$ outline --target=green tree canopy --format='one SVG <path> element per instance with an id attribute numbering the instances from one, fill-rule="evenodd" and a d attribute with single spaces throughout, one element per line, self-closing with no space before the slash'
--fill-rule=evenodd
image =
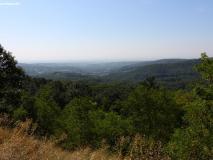
<path id="1" fill-rule="evenodd" d="M 80 98 L 76 98 L 71 101 L 64 109 L 59 119 L 60 126 L 62 130 L 67 136 L 67 138 L 62 142 L 62 146 L 66 148 L 70 148 L 77 147 L 77 146 L 89 144 L 93 139 L 94 138 L 91 131 L 91 122 L 89 118 L 89 112 L 93 111 L 97 108 L 96 103 L 95 103 L 90 99 L 86 97 L 82 97 Z"/>
<path id="2" fill-rule="evenodd" d="M 11 53 L 7 51 L 0 45 L 0 112 L 10 112 L 16 107 L 20 104 L 20 94 L 22 86 L 23 78 L 24 80 L 25 75 L 22 69 L 18 67 L 17 66 L 17 62 L 11 54 Z"/>
<path id="3" fill-rule="evenodd" d="M 125 116 L 130 117 L 133 121 L 134 127 L 136 133 L 144 134 L 148 137 L 163 141 L 168 140 L 170 136 L 175 128 L 180 126 L 181 120 L 182 111 L 181 110 L 176 103 L 173 97 L 173 93 L 168 91 L 165 89 L 157 87 L 152 83 L 144 83 L 138 86 L 130 95 L 127 100 L 123 105 L 122 114 Z"/>
<path id="4" fill-rule="evenodd" d="M 203 84 L 197 84 L 194 89 L 192 93 L 193 99 L 187 102 L 185 108 L 186 113 L 184 117 L 185 127 L 176 130 L 171 141 L 168 146 L 168 151 L 170 155 L 173 159 L 177 159 L 188 160 L 188 159 L 199 160 L 213 159 L 213 145 L 212 147 L 213 141 L 213 83 L 212 78 L 213 74 L 213 59 L 208 58 L 207 54 L 201 54 L 201 63 L 196 67 L 201 74 L 203 79 Z"/>
<path id="5" fill-rule="evenodd" d="M 210 82 L 211 83 L 213 83 L 213 59 L 208 57 L 206 53 L 202 53 L 201 56 L 201 63 L 197 66 L 197 70 L 199 71 L 199 73 L 204 77 L 202 78 Z"/>

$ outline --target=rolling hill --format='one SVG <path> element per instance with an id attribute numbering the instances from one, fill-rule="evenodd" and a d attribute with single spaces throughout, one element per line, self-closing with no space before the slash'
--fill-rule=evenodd
<path id="1" fill-rule="evenodd" d="M 61 63 L 61 64 L 54 63 L 40 64 L 19 64 L 26 72 L 28 74 L 35 77 L 41 77 L 49 79 L 60 80 L 92 80 L 104 82 L 111 82 L 115 81 L 136 83 L 140 82 L 144 80 L 149 77 L 155 77 L 157 81 L 168 86 L 183 87 L 189 82 L 199 78 L 199 76 L 196 72 L 194 68 L 200 61 L 197 59 L 163 59 L 155 61 L 131 62 L 121 62 L 103 63 L 77 64 L 65 64 Z"/>

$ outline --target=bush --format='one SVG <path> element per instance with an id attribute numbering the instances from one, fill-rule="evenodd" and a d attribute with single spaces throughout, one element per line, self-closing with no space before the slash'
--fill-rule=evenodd
<path id="1" fill-rule="evenodd" d="M 133 125 L 136 133 L 144 134 L 149 137 L 152 138 L 166 142 L 168 141 L 175 128 L 180 127 L 181 123 L 182 110 L 176 103 L 173 97 L 173 93 L 168 91 L 165 89 L 158 88 L 142 84 L 137 87 L 129 96 L 127 100 L 123 103 L 123 107 L 121 110 L 122 115 L 129 117 L 133 121 Z"/>
<path id="2" fill-rule="evenodd" d="M 133 127 L 131 121 L 128 119 L 120 118 L 122 117 L 117 114 L 112 112 L 107 113 L 103 111 L 99 110 L 98 111 L 94 111 L 89 113 L 89 117 L 92 125 L 91 128 L 91 130 L 95 138 L 93 144 L 99 146 L 101 145 L 102 140 L 105 140 L 107 144 L 111 145 L 109 146 L 114 146 L 118 138 L 124 136 L 131 135 L 133 131 Z"/>

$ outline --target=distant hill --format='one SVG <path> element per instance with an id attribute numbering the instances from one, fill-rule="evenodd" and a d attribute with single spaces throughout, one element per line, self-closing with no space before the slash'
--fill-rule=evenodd
<path id="1" fill-rule="evenodd" d="M 33 64 L 20 63 L 19 66 L 20 66 L 25 70 L 26 74 L 30 75 L 31 76 L 38 76 L 50 73 L 59 72 L 64 72 L 77 73 L 81 73 L 82 71 L 81 69 L 74 66 L 72 66 L 65 64 L 48 63 L 47 64 L 43 63 Z"/>
<path id="2" fill-rule="evenodd" d="M 38 75 L 36 77 L 49 79 L 54 80 L 65 80 L 80 81 L 101 81 L 98 79 L 100 79 L 99 77 L 91 75 L 87 75 L 79 73 L 63 72 L 49 72 L 51 73 L 46 73 Z"/>
<path id="3" fill-rule="evenodd" d="M 110 81 L 124 81 L 139 82 L 149 77 L 154 77 L 159 81 L 167 85 L 178 85 L 180 86 L 199 78 L 199 76 L 197 72 L 196 72 L 194 68 L 199 62 L 199 60 L 194 59 L 196 60 L 161 60 L 147 63 L 147 64 L 142 63 L 142 64 L 138 63 L 137 65 L 126 66 L 106 76 L 105 75 L 105 80 Z"/>
<path id="4" fill-rule="evenodd" d="M 20 63 L 19 66 L 21 66 L 25 71 L 28 75 L 33 76 L 38 76 L 55 73 L 63 73 L 67 74 L 68 73 L 72 73 L 84 75 L 92 75 L 101 76 L 106 75 L 110 73 L 115 70 L 119 69 L 125 66 L 137 63 L 138 62 L 121 62 L 97 63 L 93 62 L 95 63 L 36 63 L 32 64 Z"/>
<path id="5" fill-rule="evenodd" d="M 19 64 L 26 72 L 28 74 L 35 77 L 43 77 L 48 79 L 61 80 L 92 80 L 104 82 L 121 81 L 126 81 L 134 83 L 137 83 L 142 81 L 149 77 L 155 77 L 157 81 L 168 86 L 183 87 L 188 83 L 194 80 L 200 78 L 193 67 L 199 63 L 199 59 L 163 59 L 161 60 L 153 61 L 131 62 L 123 62 L 101 63 L 87 63 L 89 64 L 81 63 L 74 63 L 70 64 L 66 63 L 56 64 L 58 63 L 36 64 Z"/>

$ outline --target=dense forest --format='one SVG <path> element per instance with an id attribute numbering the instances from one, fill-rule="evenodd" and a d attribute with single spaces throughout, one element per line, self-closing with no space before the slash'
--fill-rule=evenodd
<path id="1" fill-rule="evenodd" d="M 149 152 L 157 153 L 159 159 L 165 159 L 165 157 L 176 160 L 208 160 L 213 159 L 213 59 L 208 57 L 206 53 L 202 53 L 200 60 L 189 61 L 186 65 L 185 61 L 163 64 L 151 64 L 144 69 L 144 67 L 139 67 L 129 74 L 120 70 L 103 77 L 107 80 L 71 80 L 65 79 L 57 80 L 53 80 L 46 78 L 37 78 L 27 75 L 17 63 L 12 54 L 0 46 L 0 113 L 8 115 L 13 121 L 10 125 L 12 128 L 17 121 L 33 120 L 32 127 L 36 125 L 35 134 L 37 138 L 57 139 L 57 146 L 69 151 L 88 146 L 95 149 L 100 148 L 103 144 L 108 146 L 109 152 L 121 152 L 122 155 L 128 155 L 130 150 L 134 155 L 134 159 L 147 159 L 142 157 Z M 188 86 L 186 87 L 172 82 L 178 75 L 182 77 L 188 82 L 183 84 Z M 137 77 L 138 73 L 145 75 L 149 73 L 150 77 L 143 78 Z M 127 78 L 130 82 L 136 80 L 138 83 L 126 83 Z M 191 83 L 192 77 L 195 77 L 196 82 Z M 196 71 L 190 70 L 193 64 Z M 133 144 L 139 147 L 132 149 Z M 173 87 L 167 87 L 168 82 Z M 155 153 L 147 156 L 154 157 Z"/>
<path id="2" fill-rule="evenodd" d="M 147 61 L 141 61 L 119 62 L 104 62 L 102 63 L 98 62 L 94 62 L 62 63 L 36 63 L 30 64 L 22 63 L 18 65 L 23 68 L 27 75 L 38 78 L 42 78 L 56 80 L 68 80 L 77 81 L 96 82 L 110 83 L 119 82 L 136 84 L 141 82 L 150 77 L 155 77 L 156 81 L 165 87 L 178 89 L 181 88 L 186 88 L 191 83 L 199 79 L 199 75 L 194 68 L 200 61 L 199 59 L 161 59 L 163 60 Z"/>

